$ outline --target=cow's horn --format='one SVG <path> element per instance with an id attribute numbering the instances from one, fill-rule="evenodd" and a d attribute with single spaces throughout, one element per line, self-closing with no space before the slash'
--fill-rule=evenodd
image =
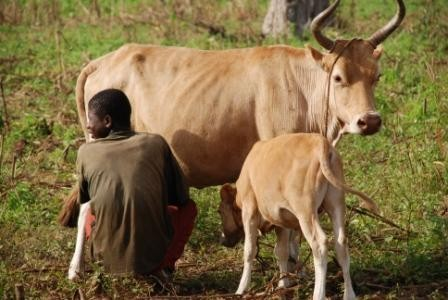
<path id="1" fill-rule="evenodd" d="M 380 29 L 371 36 L 368 40 L 371 44 L 375 46 L 375 47 L 385 40 L 394 30 L 396 30 L 402 21 L 406 13 L 405 6 L 402 0 L 397 0 L 398 11 L 395 15 L 384 27 Z"/>
<path id="2" fill-rule="evenodd" d="M 317 16 L 314 18 L 311 24 L 311 30 L 313 35 L 320 45 L 324 47 L 325 49 L 330 50 L 333 48 L 334 43 L 335 42 L 330 39 L 321 33 L 321 32 L 320 28 L 327 19 L 331 16 L 338 5 L 340 1 L 341 0 L 336 0 L 332 5 L 323 11 Z"/>

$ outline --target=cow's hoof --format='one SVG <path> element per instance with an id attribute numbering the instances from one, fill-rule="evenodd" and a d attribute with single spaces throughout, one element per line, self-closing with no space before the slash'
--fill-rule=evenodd
<path id="1" fill-rule="evenodd" d="M 78 276 L 78 272 L 77 272 L 73 270 L 69 270 L 68 275 L 68 279 L 71 280 L 75 280 Z"/>
<path id="2" fill-rule="evenodd" d="M 81 275 L 83 272 L 83 268 L 78 267 L 74 266 L 70 266 L 69 268 L 68 275 L 68 279 L 70 280 L 74 280 L 80 277 L 80 273 Z"/>

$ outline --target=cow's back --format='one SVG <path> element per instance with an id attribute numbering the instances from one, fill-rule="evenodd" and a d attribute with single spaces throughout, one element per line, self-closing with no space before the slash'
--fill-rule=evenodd
<path id="1" fill-rule="evenodd" d="M 294 81 L 291 61 L 296 55 L 299 59 L 304 54 L 299 50 L 288 47 L 270 47 L 211 51 L 174 47 L 164 47 L 129 44 L 95 61 L 97 65 L 96 71 L 90 74 L 85 85 L 85 102 L 100 90 L 112 87 L 122 89 L 130 99 L 133 111 L 132 118 L 134 128 L 138 131 L 159 133 L 169 142 L 185 174 L 190 185 L 199 187 L 235 181 L 239 173 L 245 157 L 254 143 L 261 139 L 267 139 L 283 133 L 305 130 L 296 102 L 288 103 L 292 93 L 297 92 L 297 88 L 293 88 Z"/>

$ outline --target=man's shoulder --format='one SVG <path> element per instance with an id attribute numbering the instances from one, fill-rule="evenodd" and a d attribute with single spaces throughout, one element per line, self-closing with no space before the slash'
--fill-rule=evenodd
<path id="1" fill-rule="evenodd" d="M 92 150 L 90 149 L 97 147 L 98 144 L 101 144 L 101 140 L 93 140 L 88 142 L 87 142 L 81 145 L 78 150 L 78 153 L 84 153 L 90 151 Z"/>
<path id="2" fill-rule="evenodd" d="M 135 137 L 148 138 L 155 138 L 155 139 L 159 138 L 163 139 L 163 137 L 159 134 L 155 133 L 141 132 L 136 132 L 135 135 Z"/>
<path id="3" fill-rule="evenodd" d="M 82 165 L 88 162 L 91 155 L 90 154 L 95 151 L 90 149 L 91 146 L 90 143 L 83 143 L 79 148 L 77 154 L 77 164 Z"/>
<path id="4" fill-rule="evenodd" d="M 166 141 L 161 135 L 153 133 L 149 133 L 139 132 L 140 133 L 136 133 L 134 137 L 136 139 L 138 139 L 146 143 L 158 143 L 164 145 L 168 145 Z"/>
<path id="5" fill-rule="evenodd" d="M 78 156 L 84 155 L 82 154 L 86 152 L 87 152 L 89 148 L 90 144 L 89 146 L 89 143 L 85 143 L 81 145 L 78 150 Z"/>

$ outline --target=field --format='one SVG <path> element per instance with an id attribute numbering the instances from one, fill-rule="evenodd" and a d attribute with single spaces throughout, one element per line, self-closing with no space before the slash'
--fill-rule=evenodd
<path id="1" fill-rule="evenodd" d="M 121 299 L 161 297 L 170 298 L 182 297 L 227 298 L 236 290 L 242 270 L 242 243 L 232 250 L 219 245 L 220 224 L 217 211 L 219 186 L 191 191 L 192 197 L 198 204 L 199 214 L 194 232 L 173 280 L 173 286 L 161 286 L 151 279 L 109 276 L 94 264 L 88 264 L 88 271 L 82 279 L 72 282 L 67 279 L 68 266 L 74 247 L 76 230 L 62 227 L 55 221 L 63 200 L 75 182 L 74 172 L 77 148 L 83 143 L 83 134 L 77 120 L 74 90 L 77 76 L 85 63 L 130 42 L 183 46 L 207 49 L 224 49 L 281 43 L 299 47 L 308 43 L 320 49 L 307 31 L 301 41 L 292 35 L 275 40 L 261 37 L 261 26 L 269 1 L 143 0 L 76 0 L 2 0 L 0 4 L 0 267 L 0 298 L 13 299 L 15 289 L 23 288 L 26 299 L 67 299 L 83 293 L 89 299 L 105 297 Z M 379 204 L 383 216 L 400 228 L 350 209 L 347 214 L 351 256 L 351 273 L 359 299 L 448 299 L 448 7 L 445 0 L 406 0 L 407 15 L 401 27 L 384 42 L 385 52 L 381 58 L 382 76 L 376 90 L 377 109 L 382 113 L 384 125 L 379 133 L 369 137 L 345 136 L 337 147 L 344 160 L 347 182 L 372 196 Z M 396 7 L 393 0 L 342 1 L 333 25 L 325 31 L 332 38 L 367 37 L 391 18 Z M 278 272 L 272 252 L 274 239 L 271 233 L 260 240 L 260 260 L 254 264 L 252 287 L 249 295 L 254 298 L 279 298 L 281 292 L 274 290 Z M 297 285 L 287 292 L 295 298 L 308 299 L 312 294 L 314 273 L 308 245 L 302 243 L 300 252 L 305 262 L 303 276 L 297 277 Z M 330 251 L 327 294 L 332 299 L 342 298 L 342 277 Z M 356 198 L 348 196 L 347 201 L 353 208 L 359 204 Z"/>

